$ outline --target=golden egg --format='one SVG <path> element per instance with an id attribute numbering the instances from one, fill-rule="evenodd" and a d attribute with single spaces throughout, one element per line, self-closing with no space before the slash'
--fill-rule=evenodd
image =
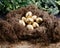
<path id="1" fill-rule="evenodd" d="M 34 21 L 33 26 L 34 28 L 39 27 L 39 24 L 35 22 Z"/>
<path id="2" fill-rule="evenodd" d="M 24 17 L 22 17 L 22 19 L 25 23 L 26 22 L 26 18 Z"/>
<path id="3" fill-rule="evenodd" d="M 24 25 L 26 25 L 24 21 L 23 20 L 19 20 L 20 25 L 26 26 Z"/>
<path id="4" fill-rule="evenodd" d="M 36 22 L 39 23 L 42 21 L 43 21 L 43 19 L 39 17 L 39 18 L 36 19 Z"/>
<path id="5" fill-rule="evenodd" d="M 33 30 L 34 29 L 32 25 L 27 25 L 27 29 L 29 30 Z"/>
<path id="6" fill-rule="evenodd" d="M 37 16 L 35 15 L 33 15 L 32 18 L 34 20 L 36 20 Z"/>
<path id="7" fill-rule="evenodd" d="M 28 22 L 32 22 L 35 21 L 31 18 L 27 18 L 26 20 L 27 24 Z"/>
<path id="8" fill-rule="evenodd" d="M 26 13 L 26 17 L 31 17 L 32 16 L 32 12 L 30 11 Z"/>

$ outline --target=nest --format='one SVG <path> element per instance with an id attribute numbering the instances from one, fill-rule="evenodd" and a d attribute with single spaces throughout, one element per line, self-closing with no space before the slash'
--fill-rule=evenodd
<path id="1" fill-rule="evenodd" d="M 30 6 L 19 8 L 21 9 L 15 10 L 10 12 L 6 15 L 4 20 L 2 19 L 0 19 L 0 42 L 4 41 L 11 42 L 9 43 L 13 42 L 24 41 L 28 41 L 32 43 L 42 43 L 40 42 L 45 43 L 55 43 L 60 41 L 60 19 L 52 15 L 47 13 L 47 12 L 44 11 L 39 9 L 35 6 L 30 5 Z M 23 15 L 24 17 L 26 13 L 26 12 L 30 11 L 35 15 L 37 15 L 37 16 L 42 18 L 43 20 L 43 21 L 38 28 L 37 28 L 33 30 L 27 30 L 27 28 L 23 26 L 22 27 L 19 23 L 19 21 Z"/>

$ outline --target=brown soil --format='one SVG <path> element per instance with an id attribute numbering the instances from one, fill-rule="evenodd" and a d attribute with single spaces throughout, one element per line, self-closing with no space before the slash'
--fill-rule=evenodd
<path id="1" fill-rule="evenodd" d="M 46 12 L 42 10 L 40 10 L 35 6 L 29 6 L 27 7 L 23 7 L 17 10 L 12 11 L 7 14 L 5 18 L 6 19 L 0 19 L 0 42 L 2 43 L 3 42 L 16 43 L 22 41 L 26 41 L 31 43 L 32 44 L 40 43 L 41 44 L 42 43 L 44 45 L 48 45 L 52 43 L 56 43 L 55 44 L 60 41 L 60 19 L 55 17 L 56 16 L 54 16 L 50 14 L 50 15 Z M 18 23 L 19 19 L 21 19 L 22 16 L 25 16 L 26 12 L 31 11 L 34 15 L 38 15 L 37 16 L 42 18 L 43 20 L 44 21 L 39 24 L 40 26 L 40 27 L 35 29 L 31 31 L 32 30 L 27 30 L 27 28 L 22 26 Z M 37 48 L 37 47 L 36 46 L 36 48 Z"/>

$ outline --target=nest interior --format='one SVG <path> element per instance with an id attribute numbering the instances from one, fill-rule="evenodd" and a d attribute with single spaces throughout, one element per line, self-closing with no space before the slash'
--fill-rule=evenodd
<path id="1" fill-rule="evenodd" d="M 47 43 L 55 43 L 60 41 L 60 19 L 56 17 L 53 15 L 49 14 L 45 11 L 39 9 L 35 6 L 31 5 L 29 6 L 20 8 L 20 9 L 12 11 L 7 14 L 4 19 L 0 19 L 0 42 L 4 41 L 5 42 L 6 41 L 11 43 L 14 42 L 23 41 L 21 40 L 25 41 L 28 41 L 32 43 L 42 43 L 40 42 Z M 41 22 L 39 28 L 37 28 L 33 30 L 27 30 L 27 28 L 23 26 L 22 27 L 19 23 L 19 21 L 23 15 L 24 17 L 26 13 L 27 12 L 30 11 L 35 15 L 37 15 L 37 16 L 42 18 L 43 20 L 42 24 Z"/>

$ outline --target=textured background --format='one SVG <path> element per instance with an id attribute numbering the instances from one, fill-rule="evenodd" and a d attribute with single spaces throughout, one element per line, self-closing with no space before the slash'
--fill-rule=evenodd
<path id="1" fill-rule="evenodd" d="M 28 42 L 24 41 L 24 43 L 22 40 L 22 42 L 14 44 L 7 44 L 9 43 L 0 44 L 0 48 L 60 48 L 60 43 L 51 44 L 47 46 L 43 46 L 43 45 L 36 43 L 38 44 L 32 44 Z"/>

